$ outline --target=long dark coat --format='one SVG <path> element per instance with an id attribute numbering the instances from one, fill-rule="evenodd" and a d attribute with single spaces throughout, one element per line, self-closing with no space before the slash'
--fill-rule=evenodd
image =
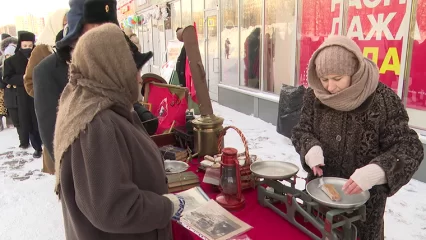
<path id="1" fill-rule="evenodd" d="M 52 159 L 54 162 L 53 153 L 53 142 L 58 102 L 62 92 L 68 82 L 68 64 L 59 57 L 58 53 L 54 53 L 44 59 L 34 68 L 33 75 L 34 105 L 35 104 L 36 113 L 39 123 L 39 129 L 41 138 L 45 148 L 46 148 Z"/>
<path id="2" fill-rule="evenodd" d="M 24 86 L 23 77 L 25 73 L 28 60 L 19 50 L 15 55 L 5 60 L 3 69 L 4 73 L 3 81 L 8 84 L 16 86 L 17 100 L 19 120 L 19 124 L 23 131 L 28 132 L 38 131 L 38 126 L 34 108 L 34 102 L 32 98 L 27 93 Z"/>
<path id="3" fill-rule="evenodd" d="M 370 191 L 371 199 L 366 203 L 367 211 L 367 221 L 356 223 L 361 240 L 377 240 L 384 239 L 384 226 L 383 217 L 387 198 L 393 195 L 403 186 L 408 183 L 418 168 L 424 156 L 422 144 L 419 139 L 418 134 L 408 126 L 408 115 L 398 96 L 388 87 L 380 83 L 375 93 L 366 100 L 358 109 L 348 112 L 343 112 L 332 109 L 324 105 L 316 98 L 312 89 L 308 89 L 304 99 L 304 103 L 299 124 L 293 130 L 292 141 L 297 151 L 300 155 L 303 167 L 308 173 L 308 180 L 314 179 L 312 170 L 306 165 L 304 157 L 311 147 L 317 145 L 322 147 L 325 159 L 324 176 L 340 177 L 348 179 L 357 169 L 372 163 L 379 165 L 386 172 L 387 184 L 373 187 Z"/>

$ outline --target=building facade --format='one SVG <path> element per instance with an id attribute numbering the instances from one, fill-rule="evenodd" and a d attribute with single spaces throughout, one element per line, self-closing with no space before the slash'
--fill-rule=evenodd
<path id="1" fill-rule="evenodd" d="M 129 25 L 129 27 L 133 27 L 137 24 L 134 25 L 127 20 L 129 16 L 130 17 L 135 16 L 136 2 L 135 0 L 118 0 L 117 3 L 117 14 L 118 20 L 122 28 L 127 27 L 125 26 Z"/>
<path id="2" fill-rule="evenodd" d="M 394 90 L 402 99 L 410 117 L 410 126 L 418 131 L 420 135 L 426 135 L 426 68 L 424 62 L 426 55 L 426 0 L 309 0 L 179 0 L 169 1 L 159 0 L 136 0 L 137 15 L 145 19 L 137 27 L 143 51 L 154 51 L 154 57 L 150 64 L 145 67 L 144 71 L 160 74 L 162 66 L 168 61 L 167 56 L 168 43 L 175 41 L 175 31 L 177 27 L 196 24 L 200 49 L 203 59 L 212 100 L 241 112 L 258 117 L 275 125 L 277 120 L 279 95 L 282 84 L 295 86 L 302 85 L 307 86 L 307 67 L 310 57 L 327 36 L 334 34 L 344 34 L 353 38 L 361 48 L 365 56 L 376 62 L 380 70 L 380 80 Z M 416 176 L 426 182 L 426 164 L 422 164 L 423 173 Z M 156 14 L 164 8 L 168 11 L 167 19 Z M 422 141 L 426 144 L 426 137 L 422 137 Z"/>
<path id="3" fill-rule="evenodd" d="M 35 16 L 31 14 L 26 14 L 28 15 L 18 16 L 15 19 L 16 31 L 28 31 L 34 33 L 36 36 L 40 34 L 43 30 L 45 25 L 44 18 Z"/>
<path id="4" fill-rule="evenodd" d="M 16 36 L 17 34 L 16 30 L 16 26 L 12 24 L 8 25 L 5 25 L 0 27 L 0 33 L 6 33 L 12 36 Z"/>

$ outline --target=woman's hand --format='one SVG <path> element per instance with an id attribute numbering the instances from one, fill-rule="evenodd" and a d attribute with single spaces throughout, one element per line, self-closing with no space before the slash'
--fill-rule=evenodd
<path id="1" fill-rule="evenodd" d="M 326 166 L 323 164 L 319 164 L 321 165 L 318 165 L 312 168 L 314 175 L 315 176 L 319 176 L 319 177 L 323 176 L 323 171 L 321 167 Z"/>
<path id="2" fill-rule="evenodd" d="M 184 198 L 175 194 L 164 194 L 163 196 L 168 198 L 172 203 L 173 204 L 172 215 L 172 220 L 177 221 L 179 221 L 181 217 L 185 207 L 185 202 Z"/>
<path id="3" fill-rule="evenodd" d="M 351 179 L 349 179 L 345 184 L 342 189 L 343 190 L 345 194 L 350 195 L 359 194 L 363 191 L 356 182 L 355 182 Z"/>

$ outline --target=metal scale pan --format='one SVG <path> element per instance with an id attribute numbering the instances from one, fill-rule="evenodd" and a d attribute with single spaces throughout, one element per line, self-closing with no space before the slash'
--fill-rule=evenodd
<path id="1" fill-rule="evenodd" d="M 290 178 L 298 173 L 299 169 L 297 166 L 291 163 L 280 161 L 258 161 L 253 163 L 250 167 L 250 169 L 257 177 L 274 180 L 282 180 Z"/>
<path id="2" fill-rule="evenodd" d="M 357 208 L 363 205 L 367 202 L 370 197 L 369 191 L 365 191 L 359 194 L 353 195 L 347 195 L 343 192 L 342 188 L 348 179 L 332 177 L 323 177 L 324 183 L 333 184 L 335 188 L 341 197 L 341 201 L 333 201 L 323 192 L 321 188 L 319 188 L 320 179 L 318 178 L 311 181 L 306 185 L 306 191 L 313 199 L 319 203 L 332 208 L 342 209 L 346 209 Z"/>

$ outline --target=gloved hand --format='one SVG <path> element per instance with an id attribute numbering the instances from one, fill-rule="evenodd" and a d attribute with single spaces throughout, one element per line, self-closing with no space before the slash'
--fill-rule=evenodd
<path id="1" fill-rule="evenodd" d="M 325 166 L 324 161 L 323 151 L 321 147 L 319 146 L 313 146 L 307 153 L 305 156 L 305 163 L 312 169 L 315 176 L 322 176 L 323 174 L 322 166 Z"/>
<path id="2" fill-rule="evenodd" d="M 185 207 L 185 199 L 180 196 L 173 194 L 166 194 L 162 196 L 169 198 L 168 199 L 173 203 L 172 216 L 172 220 L 179 221 L 183 211 Z"/>
<path id="3" fill-rule="evenodd" d="M 379 165 L 375 164 L 370 164 L 358 169 L 354 172 L 350 178 L 343 187 L 344 192 L 347 194 L 358 194 L 364 191 L 370 190 L 373 186 L 378 185 L 384 184 L 387 182 L 385 173 L 383 169 Z"/>

